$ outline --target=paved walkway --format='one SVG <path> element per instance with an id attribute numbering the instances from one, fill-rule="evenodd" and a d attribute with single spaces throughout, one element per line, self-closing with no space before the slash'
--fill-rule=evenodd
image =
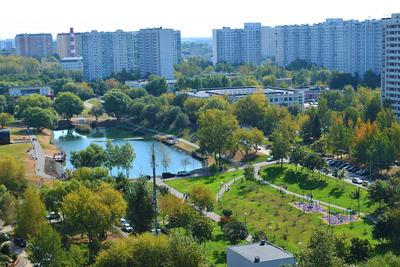
<path id="1" fill-rule="evenodd" d="M 35 162 L 35 174 L 43 178 L 49 179 L 53 179 L 53 177 L 45 173 L 45 163 L 46 157 L 45 153 L 40 144 L 37 140 L 35 136 L 31 136 L 34 140 L 32 141 L 33 149 L 30 150 L 30 156 L 34 158 Z"/>

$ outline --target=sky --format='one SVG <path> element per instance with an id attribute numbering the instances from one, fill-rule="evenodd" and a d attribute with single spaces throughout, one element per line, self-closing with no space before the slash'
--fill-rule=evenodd
<path id="1" fill-rule="evenodd" d="M 1 0 L 0 9 L 0 39 L 13 38 L 19 33 L 52 33 L 54 39 L 57 33 L 69 31 L 69 27 L 74 27 L 76 33 L 93 30 L 104 31 L 113 31 L 119 29 L 130 31 L 148 27 L 156 27 L 173 28 L 181 31 L 182 37 L 212 37 L 212 29 L 227 26 L 241 28 L 244 22 L 259 22 L 269 26 L 295 24 L 309 24 L 321 22 L 328 18 L 361 19 L 378 19 L 389 16 L 393 13 L 400 13 L 400 0 L 259 0 L 110 0 Z"/>

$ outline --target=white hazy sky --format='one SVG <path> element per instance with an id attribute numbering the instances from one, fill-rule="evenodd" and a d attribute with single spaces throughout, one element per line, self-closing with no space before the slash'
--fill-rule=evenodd
<path id="1" fill-rule="evenodd" d="M 256 0 L 118 0 L 0 0 L 0 38 L 12 38 L 18 33 L 32 33 L 49 32 L 54 35 L 60 32 L 67 32 L 70 26 L 74 26 L 75 32 L 80 32 L 92 30 L 109 31 L 120 29 L 128 31 L 148 27 L 157 27 L 162 26 L 181 30 L 183 37 L 211 37 L 212 29 L 224 26 L 241 27 L 244 22 L 260 22 L 265 25 L 299 24 L 321 22 L 327 18 L 362 19 L 374 18 L 378 19 L 400 11 L 400 0 Z"/>

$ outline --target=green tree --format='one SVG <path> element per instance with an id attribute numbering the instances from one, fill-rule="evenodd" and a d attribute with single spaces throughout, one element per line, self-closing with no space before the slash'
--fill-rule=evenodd
<path id="1" fill-rule="evenodd" d="M 348 260 L 349 262 L 358 264 L 358 263 L 366 261 L 367 259 L 371 257 L 372 252 L 372 248 L 370 243 L 367 239 L 353 238 L 351 240 L 350 251 L 350 255 Z"/>
<path id="2" fill-rule="evenodd" d="M 147 180 L 142 178 L 134 183 L 129 184 L 125 191 L 125 197 L 128 203 L 128 207 L 126 212 L 126 216 L 137 233 L 142 233 L 150 230 L 153 219 L 153 202 L 152 197 L 147 187 Z"/>
<path id="3" fill-rule="evenodd" d="M 165 78 L 157 76 L 158 75 L 150 75 L 148 79 L 148 83 L 145 87 L 145 88 L 149 94 L 151 94 L 155 96 L 159 96 L 167 92 L 169 88 Z"/>
<path id="4" fill-rule="evenodd" d="M 4 223 L 6 225 L 10 224 L 15 221 L 17 209 L 17 202 L 14 196 L 9 192 L 5 186 L 1 184 L 0 187 L 0 217 L 1 219 Z"/>
<path id="5" fill-rule="evenodd" d="M 343 260 L 337 255 L 336 242 L 336 238 L 332 232 L 332 230 L 322 230 L 318 229 L 312 233 L 310 240 L 306 248 L 301 251 L 298 258 L 299 263 L 301 266 L 320 267 L 329 267 L 344 266 Z"/>
<path id="6" fill-rule="evenodd" d="M 263 117 L 268 104 L 265 94 L 261 92 L 258 92 L 239 99 L 234 105 L 235 113 L 241 125 L 246 125 L 262 128 Z"/>
<path id="7" fill-rule="evenodd" d="M 272 145 L 271 152 L 275 160 L 280 160 L 280 161 L 281 169 L 283 164 L 283 159 L 287 158 L 290 151 L 290 141 L 287 133 L 282 129 L 275 129 L 271 136 L 272 141 Z"/>
<path id="8" fill-rule="evenodd" d="M 239 142 L 238 145 L 239 149 L 244 153 L 246 157 L 248 156 L 251 150 L 257 151 L 257 149 L 258 145 L 262 143 L 264 136 L 262 132 L 256 128 L 250 129 L 246 129 L 242 128 L 237 131 L 237 138 Z"/>
<path id="9" fill-rule="evenodd" d="M 400 257 L 398 256 L 396 256 L 390 252 L 383 255 L 378 255 L 370 259 L 365 263 L 360 265 L 362 267 L 383 267 L 400 266 Z"/>
<path id="10" fill-rule="evenodd" d="M 27 185 L 27 181 L 25 179 L 25 171 L 21 161 L 9 156 L 3 156 L 3 154 L 0 158 L 0 184 L 5 186 L 10 192 L 16 195 L 23 193 Z"/>
<path id="11" fill-rule="evenodd" d="M 244 169 L 244 176 L 247 181 L 251 181 L 255 180 L 254 171 L 254 167 L 250 164 L 248 164 Z"/>
<path id="12" fill-rule="evenodd" d="M 172 260 L 171 266 L 176 266 L 197 267 L 202 266 L 206 264 L 206 261 L 204 249 L 197 244 L 193 238 L 186 236 L 176 235 L 172 235 L 169 239 L 169 245 L 168 245 L 170 256 Z"/>
<path id="13" fill-rule="evenodd" d="M 290 155 L 290 162 L 296 165 L 296 169 L 297 171 L 297 166 L 303 163 L 306 155 L 305 152 L 302 147 L 298 146 L 293 149 Z"/>
<path id="14" fill-rule="evenodd" d="M 123 92 L 121 90 L 113 89 L 105 94 L 103 97 L 104 103 L 104 108 L 107 114 L 114 116 L 118 119 L 120 119 L 123 115 L 127 114 L 129 105 L 131 101 L 131 100 L 128 95 L 127 95 Z"/>
<path id="15" fill-rule="evenodd" d="M 121 163 L 121 167 L 126 170 L 126 177 L 129 177 L 129 171 L 133 166 L 133 162 L 136 157 L 135 151 L 130 143 L 125 143 L 121 148 L 121 159 L 122 159 Z"/>
<path id="16" fill-rule="evenodd" d="M 99 145 L 92 143 L 86 148 L 85 149 L 78 152 L 74 151 L 71 154 L 71 163 L 75 168 L 88 167 L 99 167 L 103 165 L 105 163 L 106 159 L 106 153 L 104 149 Z"/>
<path id="17" fill-rule="evenodd" d="M 235 244 L 240 240 L 244 240 L 248 237 L 248 232 L 247 228 L 245 224 L 236 220 L 231 220 L 223 226 L 222 230 L 224 234 L 225 238 L 233 244 Z"/>
<path id="18" fill-rule="evenodd" d="M 1 113 L 0 114 L 0 127 L 3 128 L 6 126 L 8 126 L 13 120 L 14 119 L 12 115 L 8 113 L 3 112 Z"/>
<path id="19" fill-rule="evenodd" d="M 43 224 L 39 230 L 34 238 L 32 239 L 31 246 L 29 246 L 29 259 L 34 266 L 53 267 L 60 267 L 64 265 L 62 263 L 65 257 L 65 253 L 62 247 L 60 235 L 48 224 Z"/>
<path id="20" fill-rule="evenodd" d="M 52 103 L 50 98 L 37 94 L 31 94 L 33 95 L 26 96 L 22 96 L 17 99 L 15 109 L 17 118 L 24 118 L 24 115 L 27 109 L 30 108 L 36 107 L 44 109 L 48 109 L 52 107 Z"/>
<path id="21" fill-rule="evenodd" d="M 191 235 L 197 242 L 202 243 L 203 243 L 212 239 L 213 226 L 212 225 L 208 218 L 205 217 L 199 214 L 195 213 L 196 214 L 192 215 L 187 226 L 185 226 L 186 231 L 191 234 Z"/>
<path id="22" fill-rule="evenodd" d="M 42 226 L 46 223 L 45 219 L 46 213 L 45 207 L 43 203 L 40 198 L 39 193 L 33 188 L 29 187 L 24 191 L 22 202 L 20 202 L 17 213 L 17 218 L 16 222 L 15 231 L 16 235 L 21 237 L 26 238 L 34 237 L 40 230 Z"/>
<path id="23" fill-rule="evenodd" d="M 200 113 L 199 120 L 198 119 L 199 128 L 197 132 L 198 136 L 199 136 L 200 146 L 202 150 L 214 155 L 215 160 L 217 164 L 221 164 L 222 154 L 229 150 L 233 148 L 235 144 L 235 133 L 238 127 L 238 123 L 235 118 L 227 112 L 222 110 L 214 109 L 209 109 Z"/>
<path id="24" fill-rule="evenodd" d="M 96 104 L 98 105 L 93 105 L 90 111 L 90 114 L 95 117 L 97 123 L 99 117 L 103 115 L 104 113 L 104 109 L 102 105 L 100 104 Z"/>
<path id="25" fill-rule="evenodd" d="M 82 100 L 76 95 L 70 92 L 62 92 L 57 95 L 57 96 L 54 102 L 54 106 L 56 110 L 59 114 L 62 114 L 68 121 L 74 116 L 72 115 L 77 115 L 81 114 L 84 108 L 84 104 Z"/>
<path id="26" fill-rule="evenodd" d="M 212 210 L 214 206 L 214 201 L 215 195 L 214 197 L 210 189 L 206 187 L 198 185 L 199 186 L 193 186 L 190 191 L 190 201 L 201 211 L 208 210 Z"/>
<path id="27" fill-rule="evenodd" d="M 38 107 L 30 107 L 32 108 L 27 108 L 24 114 L 24 119 L 25 123 L 28 127 L 32 127 L 34 128 L 39 132 L 46 128 L 53 129 L 56 125 L 58 121 L 58 118 L 54 111 L 50 109 L 45 109 Z"/>

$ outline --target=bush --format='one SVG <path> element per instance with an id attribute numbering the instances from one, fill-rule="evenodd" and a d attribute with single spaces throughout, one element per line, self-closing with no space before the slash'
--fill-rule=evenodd
<path id="1" fill-rule="evenodd" d="M 222 209 L 222 214 L 226 217 L 230 217 L 232 214 L 233 213 L 232 210 L 228 209 L 224 209 L 223 211 Z"/>
<path id="2" fill-rule="evenodd" d="M 6 255 L 2 254 L 0 256 L 0 263 L 9 263 L 10 262 L 10 258 Z"/>
<path id="3" fill-rule="evenodd" d="M 157 188 L 161 195 L 165 196 L 166 195 L 169 193 L 169 188 L 167 186 L 163 185 L 159 186 L 157 186 Z"/>
<path id="4" fill-rule="evenodd" d="M 267 238 L 266 234 L 264 234 L 266 233 L 262 231 L 258 231 L 254 233 L 253 238 L 253 242 L 258 242 L 262 240 L 266 240 Z"/>
<path id="5" fill-rule="evenodd" d="M 248 229 L 247 231 L 246 225 L 241 222 L 233 220 L 227 223 L 226 223 L 222 230 L 223 230 L 226 239 L 230 241 L 230 242 L 234 244 L 238 242 L 239 240 L 243 240 L 247 238 L 248 234 Z"/>
<path id="6" fill-rule="evenodd" d="M 75 127 L 75 131 L 80 134 L 85 135 L 87 135 L 91 133 L 91 127 L 89 125 L 85 125 L 85 124 L 83 125 L 76 125 Z"/>
<path id="7" fill-rule="evenodd" d="M 1 248 L 0 252 L 3 254 L 8 255 L 6 256 L 10 256 L 12 252 L 11 249 L 10 244 L 8 243 L 4 243 Z"/>

